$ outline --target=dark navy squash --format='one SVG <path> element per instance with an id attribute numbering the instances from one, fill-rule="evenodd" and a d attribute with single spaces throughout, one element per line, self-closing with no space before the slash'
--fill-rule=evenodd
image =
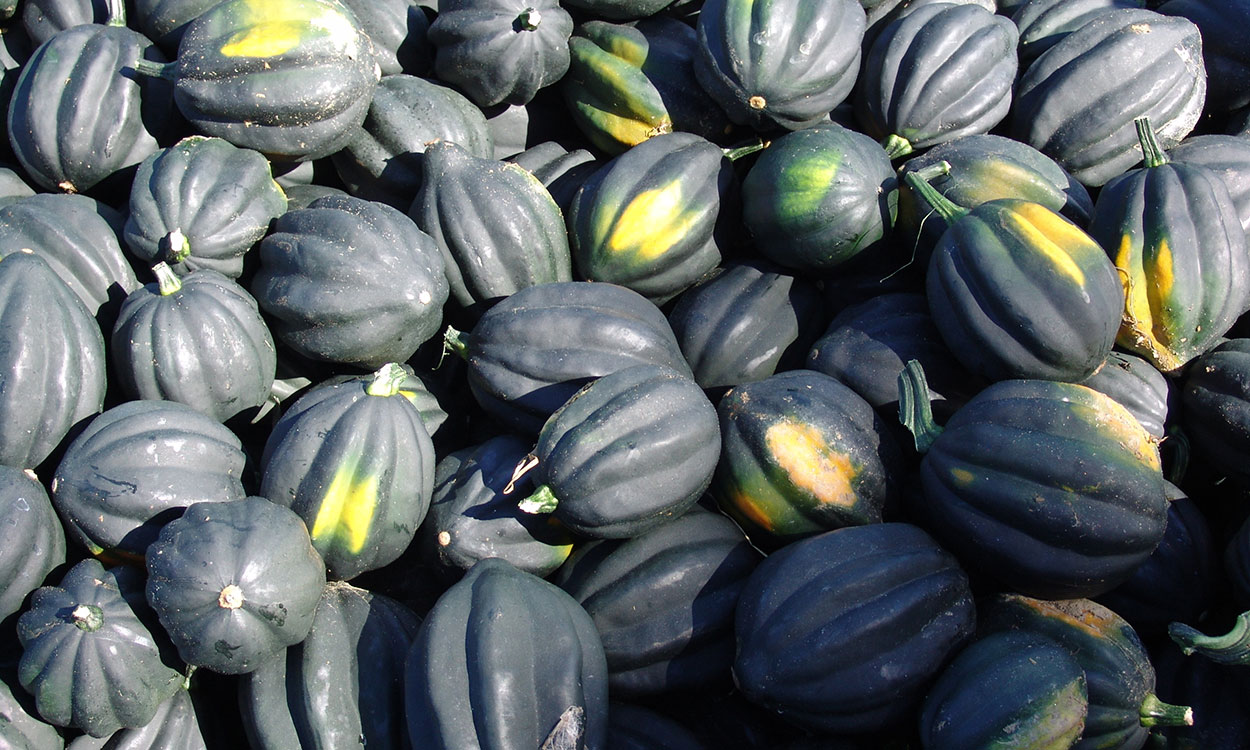
<path id="1" fill-rule="evenodd" d="M 1250 475 L 1246 465 L 1246 458 L 1250 453 L 1250 339 L 1236 338 L 1225 341 L 1193 361 L 1180 382 L 1180 423 L 1198 458 L 1221 474 L 1243 479 Z"/>

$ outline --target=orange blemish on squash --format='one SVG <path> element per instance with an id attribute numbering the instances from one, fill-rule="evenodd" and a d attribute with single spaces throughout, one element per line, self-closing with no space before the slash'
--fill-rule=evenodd
<path id="1" fill-rule="evenodd" d="M 971 484 L 975 479 L 975 475 L 971 472 L 965 469 L 959 468 L 953 468 L 949 471 L 952 477 L 958 484 L 965 486 Z"/>
<path id="2" fill-rule="evenodd" d="M 242 21 L 242 29 L 231 36 L 219 51 L 227 57 L 261 58 L 282 55 L 294 49 L 307 39 L 319 37 L 329 38 L 339 47 L 345 49 L 358 43 L 359 34 L 351 19 L 333 6 L 320 0 L 242 0 L 237 3 Z"/>
<path id="3" fill-rule="evenodd" d="M 810 425 L 793 420 L 784 420 L 769 427 L 765 434 L 765 442 L 769 452 L 797 487 L 808 492 L 821 503 L 847 507 L 853 507 L 859 498 L 851 483 L 858 475 L 859 469 L 846 454 L 829 445 L 820 431 Z"/>
<path id="4" fill-rule="evenodd" d="M 774 531 L 774 521 L 758 503 L 750 496 L 742 492 L 734 492 L 729 499 L 730 506 L 738 511 L 744 519 L 764 530 L 770 532 Z"/>
<path id="5" fill-rule="evenodd" d="M 1095 636 L 1102 637 L 1115 635 L 1114 629 L 1118 626 L 1118 621 L 1111 611 L 1091 601 L 1082 599 L 1047 601 L 1021 596 L 1012 596 L 1014 600 L 1046 617 L 1059 620 Z"/>

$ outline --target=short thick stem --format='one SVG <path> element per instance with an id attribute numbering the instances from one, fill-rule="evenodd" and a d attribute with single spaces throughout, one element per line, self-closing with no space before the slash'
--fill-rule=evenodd
<path id="1" fill-rule="evenodd" d="M 892 161 L 912 153 L 914 149 L 909 140 L 896 134 L 891 134 L 884 139 L 881 144 Z"/>
<path id="2" fill-rule="evenodd" d="M 371 396 L 386 397 L 391 397 L 400 393 L 403 384 L 411 374 L 403 366 L 397 363 L 388 363 L 375 372 L 366 388 L 366 393 Z"/>
<path id="3" fill-rule="evenodd" d="M 191 255 L 191 246 L 189 240 L 180 229 L 175 229 L 161 239 L 161 249 L 165 262 L 172 264 L 182 263 Z"/>
<path id="4" fill-rule="evenodd" d="M 100 629 L 103 624 L 103 612 L 101 608 L 95 605 L 89 604 L 79 604 L 73 610 L 70 615 L 72 623 L 78 628 L 86 632 L 94 632 Z"/>
<path id="5" fill-rule="evenodd" d="M 444 345 L 444 350 L 454 353 L 463 359 L 467 359 L 468 355 L 468 348 L 469 334 L 458 330 L 451 326 L 448 326 L 443 335 Z"/>
<path id="6" fill-rule="evenodd" d="M 1181 706 L 1165 703 L 1152 693 L 1148 693 L 1140 709 L 1140 724 L 1145 727 L 1162 726 L 1192 726 L 1194 721 L 1192 708 L 1187 706 Z"/>
<path id="7" fill-rule="evenodd" d="M 518 508 L 525 513 L 534 514 L 545 514 L 553 512 L 556 508 L 559 502 L 551 488 L 547 485 L 541 485 L 529 496 L 518 503 Z"/>
<path id="8" fill-rule="evenodd" d="M 182 284 L 176 273 L 164 262 L 159 262 L 152 266 L 152 271 L 156 277 L 159 289 L 161 295 L 166 297 L 177 293 L 182 289 Z"/>

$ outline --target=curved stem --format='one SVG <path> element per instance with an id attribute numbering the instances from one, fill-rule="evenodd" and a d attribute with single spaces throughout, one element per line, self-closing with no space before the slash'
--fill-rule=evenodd
<path id="1" fill-rule="evenodd" d="M 403 366 L 397 363 L 387 363 L 374 373 L 366 388 L 366 393 L 371 396 L 390 397 L 397 395 L 400 391 L 403 383 L 408 379 L 409 373 Z"/>
<path id="2" fill-rule="evenodd" d="M 1168 632 L 1173 641 L 1177 643 L 1186 655 L 1197 653 L 1213 661 L 1224 664 L 1250 666 L 1250 611 L 1241 613 L 1228 633 L 1220 636 L 1207 636 L 1196 629 L 1178 622 L 1169 625 Z"/>
<path id="3" fill-rule="evenodd" d="M 901 422 L 912 433 L 916 450 L 922 454 L 927 452 L 942 430 L 934 419 L 929 397 L 929 391 L 923 369 L 919 362 L 913 359 L 908 361 L 898 378 L 899 392 L 899 417 Z"/>
<path id="4" fill-rule="evenodd" d="M 559 502 L 554 493 L 548 485 L 541 485 L 529 496 L 518 503 L 518 508 L 523 512 L 531 514 L 545 514 L 553 512 L 556 508 Z"/>
<path id="5" fill-rule="evenodd" d="M 1140 708 L 1139 712 L 1141 725 L 1145 727 L 1162 726 L 1192 726 L 1194 721 L 1192 708 L 1188 706 L 1181 706 L 1165 703 L 1152 693 L 1148 693 Z"/>
<path id="6" fill-rule="evenodd" d="M 1142 149 L 1144 166 L 1150 168 L 1164 165 L 1169 162 L 1169 158 L 1159 144 L 1154 131 L 1150 124 L 1148 117 L 1141 117 L 1134 120 L 1137 135 Z"/>
<path id="7" fill-rule="evenodd" d="M 938 214 L 945 222 L 949 226 L 968 214 L 969 210 L 954 203 L 943 195 L 929 183 L 923 174 L 923 169 L 912 172 L 907 172 L 903 178 L 905 183 L 922 197 Z M 946 165 L 946 173 L 949 173 L 949 163 L 941 162 Z"/>
<path id="8" fill-rule="evenodd" d="M 443 336 L 444 344 L 444 352 L 449 351 L 454 353 L 463 359 L 467 359 L 468 355 L 467 349 L 468 349 L 469 334 L 460 331 L 449 325 L 445 331 Z"/>
<path id="9" fill-rule="evenodd" d="M 151 267 L 156 278 L 161 296 L 169 296 L 176 293 L 181 290 L 182 284 L 179 278 L 166 262 L 159 262 Z"/>

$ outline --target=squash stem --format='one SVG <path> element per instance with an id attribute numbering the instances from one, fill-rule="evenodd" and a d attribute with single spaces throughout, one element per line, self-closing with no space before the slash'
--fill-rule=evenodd
<path id="1" fill-rule="evenodd" d="M 70 614 L 71 622 L 78 628 L 86 632 L 94 632 L 99 630 L 103 624 L 103 610 L 98 606 L 90 604 L 79 604 L 74 608 Z"/>
<path id="2" fill-rule="evenodd" d="M 1181 706 L 1165 703 L 1152 693 L 1148 693 L 1140 708 L 1140 722 L 1143 727 L 1166 726 L 1192 726 L 1194 722 L 1192 707 L 1187 706 Z"/>
<path id="3" fill-rule="evenodd" d="M 896 134 L 891 134 L 880 143 L 892 161 L 912 153 L 914 149 L 909 140 Z"/>
<path id="4" fill-rule="evenodd" d="M 182 287 L 182 283 L 171 267 L 166 263 L 162 261 L 152 266 L 152 271 L 156 277 L 161 296 L 166 297 L 174 294 L 180 291 Z"/>
<path id="5" fill-rule="evenodd" d="M 518 503 L 518 508 L 523 512 L 531 514 L 545 514 L 553 512 L 558 505 L 558 499 L 550 487 L 544 484 L 540 486 L 530 495 Z"/>
<path id="6" fill-rule="evenodd" d="M 938 213 L 948 226 L 952 225 L 958 220 L 969 213 L 969 209 L 959 206 L 948 199 L 929 183 L 921 173 L 922 169 L 915 172 L 909 172 L 904 175 L 904 182 L 921 196 Z M 946 171 L 949 173 L 949 163 Z"/>
<path id="7" fill-rule="evenodd" d="M 181 263 L 187 259 L 192 251 L 189 240 L 178 227 L 161 239 L 161 246 L 166 262 L 173 264 Z"/>
<path id="8" fill-rule="evenodd" d="M 469 334 L 460 331 L 449 325 L 445 331 L 443 336 L 444 344 L 444 352 L 451 351 L 463 359 L 467 359 L 468 355 L 467 351 Z"/>
<path id="9" fill-rule="evenodd" d="M 768 147 L 771 142 L 758 137 L 754 142 L 740 146 L 721 149 L 726 157 L 732 162 L 746 156 L 760 151 Z"/>
<path id="10" fill-rule="evenodd" d="M 919 362 L 913 359 L 908 361 L 898 377 L 899 393 L 899 417 L 904 426 L 912 433 L 916 450 L 922 454 L 927 452 L 942 430 L 934 419 L 929 397 L 929 391 L 923 369 Z"/>
<path id="11" fill-rule="evenodd" d="M 114 27 L 125 27 L 127 23 L 125 0 L 106 0 L 105 4 L 107 15 L 107 20 L 106 25 Z"/>
<path id="12" fill-rule="evenodd" d="M 1137 135 L 1142 149 L 1144 166 L 1150 168 L 1164 165 L 1169 162 L 1169 158 L 1159 144 L 1154 130 L 1151 126 L 1148 117 L 1141 117 L 1134 120 Z"/>
<path id="13" fill-rule="evenodd" d="M 1174 622 L 1169 625 L 1168 632 L 1172 640 L 1178 644 L 1186 655 L 1196 653 L 1222 664 L 1250 666 L 1250 611 L 1241 613 L 1229 632 L 1220 636 L 1207 636 L 1196 629 L 1182 623 Z"/>
<path id="14" fill-rule="evenodd" d="M 390 397 L 397 395 L 400 391 L 403 384 L 409 376 L 409 372 L 401 365 L 397 363 L 389 363 L 384 365 L 374 373 L 366 388 L 366 393 L 371 396 Z"/>
<path id="15" fill-rule="evenodd" d="M 519 30 L 533 31 L 538 29 L 542 19 L 541 14 L 536 8 L 525 8 L 518 16 L 516 20 L 516 25 Z"/>
<path id="16" fill-rule="evenodd" d="M 162 63 L 144 59 L 137 59 L 132 66 L 136 73 L 148 76 L 161 78 L 172 81 L 176 76 L 176 62 Z"/>
<path id="17" fill-rule="evenodd" d="M 943 160 L 933 164 L 928 165 L 912 171 L 927 182 L 940 177 L 948 176 L 952 168 L 949 162 Z"/>

